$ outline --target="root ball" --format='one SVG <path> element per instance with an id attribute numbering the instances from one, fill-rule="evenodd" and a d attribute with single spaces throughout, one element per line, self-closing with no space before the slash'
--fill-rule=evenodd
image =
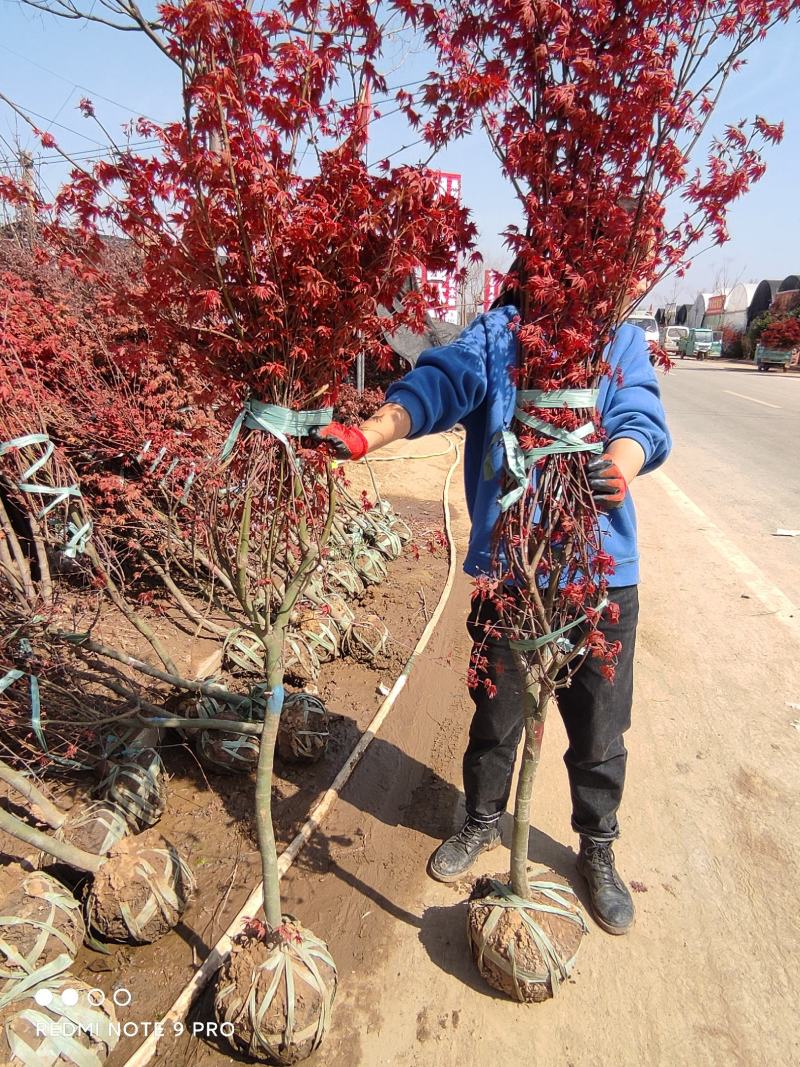
<path id="1" fill-rule="evenodd" d="M 248 932 L 235 944 L 230 957 L 220 972 L 215 997 L 215 1016 L 219 1023 L 230 1023 L 234 1027 L 231 1042 L 238 1051 L 261 1062 L 280 1064 L 293 1064 L 308 1057 L 320 1044 L 328 1027 L 337 983 L 336 968 L 326 944 L 289 917 L 284 917 L 283 924 L 274 931 Z"/>
<path id="2" fill-rule="evenodd" d="M 319 611 L 312 611 L 302 615 L 299 621 L 299 630 L 309 642 L 320 663 L 330 662 L 338 657 L 340 650 L 341 634 L 337 625 L 333 618 Z"/>
<path id="3" fill-rule="evenodd" d="M 210 729 L 199 731 L 196 738 L 196 753 L 201 763 L 209 769 L 231 773 L 249 772 L 257 765 L 259 753 L 259 739 L 251 735 Z M 242 716 L 233 709 L 214 704 L 214 720 L 230 720 L 239 721 Z"/>
<path id="4" fill-rule="evenodd" d="M 129 840 L 123 840 L 96 874 L 86 899 L 86 915 L 90 927 L 106 940 L 121 942 L 152 943 L 176 926 L 195 893 L 195 880 L 189 868 L 173 847 L 150 848 Z"/>
<path id="5" fill-rule="evenodd" d="M 286 675 L 302 685 L 313 681 L 317 678 L 320 668 L 320 662 L 308 638 L 303 634 L 297 631 L 290 631 L 286 633 L 285 646 L 285 657 L 284 666 Z"/>
<path id="6" fill-rule="evenodd" d="M 0 1011 L 0 1062 L 7 1067 L 68 1067 L 100 1067 L 117 1045 L 119 1039 L 114 1009 L 110 996 L 100 1005 L 96 1003 L 97 998 L 88 985 L 68 974 L 41 984 Z"/>
<path id="7" fill-rule="evenodd" d="M 23 995 L 32 987 L 65 971 L 72 965 L 79 951 L 85 932 L 80 905 L 65 886 L 44 871 L 25 872 L 19 867 L 20 881 L 0 902 L 0 1004 Z"/>
<path id="8" fill-rule="evenodd" d="M 491 878 L 483 878 L 476 883 L 468 908 L 467 928 L 473 956 L 479 971 L 490 986 L 520 1002 L 539 1002 L 555 996 L 561 985 L 571 974 L 579 947 L 587 928 L 573 892 L 564 879 L 551 870 L 545 869 L 530 876 L 530 900 L 524 900 L 513 894 L 509 886 Z"/>
<path id="9" fill-rule="evenodd" d="M 279 757 L 286 762 L 316 762 L 326 754 L 329 736 L 329 716 L 324 703 L 318 697 L 306 692 L 295 692 L 286 695 L 279 725 L 276 746 Z"/>
<path id="10" fill-rule="evenodd" d="M 353 556 L 353 565 L 359 576 L 366 585 L 380 585 L 386 578 L 388 572 L 382 555 L 377 550 L 364 545 L 356 547 Z"/>
<path id="11" fill-rule="evenodd" d="M 77 816 L 69 818 L 62 828 L 58 831 L 57 836 L 82 850 L 97 855 L 106 855 L 130 830 L 124 811 L 113 802 L 95 801 L 82 810 Z"/>
<path id="12" fill-rule="evenodd" d="M 343 639 L 343 650 L 345 654 L 350 656 L 360 662 L 371 663 L 381 654 L 386 652 L 389 634 L 386 626 L 378 616 L 370 614 L 357 619 L 348 630 Z"/>
<path id="13" fill-rule="evenodd" d="M 326 569 L 326 578 L 331 588 L 344 596 L 359 599 L 364 596 L 365 586 L 352 564 L 344 560 L 332 562 Z"/>
<path id="14" fill-rule="evenodd" d="M 112 803 L 122 810 L 129 825 L 136 832 L 154 826 L 160 819 L 166 807 L 167 791 L 167 779 L 166 772 L 158 752 L 153 749 L 144 749 L 129 759 L 111 764 L 104 778 L 97 789 L 97 795 L 101 800 Z"/>

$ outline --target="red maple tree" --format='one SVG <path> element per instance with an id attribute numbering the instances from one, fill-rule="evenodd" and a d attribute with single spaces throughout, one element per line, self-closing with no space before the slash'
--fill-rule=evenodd
<path id="1" fill-rule="evenodd" d="M 635 4 L 585 3 L 574 0 L 398 0 L 398 5 L 425 34 L 438 62 L 420 92 L 400 95 L 408 115 L 434 147 L 481 127 L 522 207 L 524 226 L 509 226 L 504 234 L 516 262 L 505 283 L 519 291 L 518 360 L 514 381 L 519 391 L 594 390 L 609 370 L 605 354 L 614 329 L 630 307 L 670 271 L 684 271 L 690 251 L 703 237 L 716 244 L 727 240 L 726 211 L 764 172 L 761 146 L 781 139 L 783 127 L 756 116 L 709 135 L 709 124 L 722 90 L 749 48 L 796 9 L 791 0 L 655 0 Z M 525 774 L 518 801 L 512 881 L 516 893 L 525 896 L 530 791 L 547 703 L 557 685 L 566 685 L 586 652 L 601 659 L 610 678 L 618 649 L 606 642 L 598 628 L 613 562 L 602 550 L 598 519 L 585 474 L 586 453 L 561 451 L 524 461 L 533 449 L 550 446 L 560 431 L 588 428 L 585 445 L 601 440 L 601 421 L 592 406 L 551 408 L 522 399 L 511 429 L 516 439 L 517 463 L 530 471 L 524 486 L 508 461 L 502 491 L 520 490 L 495 525 L 492 573 L 478 580 L 477 595 L 494 598 L 505 634 L 529 645 L 518 657 L 527 679 Z M 507 583 L 518 589 L 515 597 L 503 593 Z"/>

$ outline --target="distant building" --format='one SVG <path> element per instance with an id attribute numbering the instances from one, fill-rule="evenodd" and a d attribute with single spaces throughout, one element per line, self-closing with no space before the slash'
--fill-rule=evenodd
<path id="1" fill-rule="evenodd" d="M 705 313 L 700 325 L 705 328 L 715 330 L 721 330 L 724 323 L 724 312 L 726 300 L 728 295 L 727 290 L 718 293 L 712 294 L 706 302 Z"/>
<path id="2" fill-rule="evenodd" d="M 781 284 L 780 280 L 762 280 L 758 285 L 752 299 L 748 310 L 747 327 L 751 325 L 754 320 L 764 313 L 769 310 L 773 300 L 779 289 Z"/>
<path id="3" fill-rule="evenodd" d="M 758 285 L 754 283 L 738 283 L 730 290 L 725 301 L 722 326 L 739 331 L 743 331 L 747 328 L 751 304 L 758 289 Z"/>
<path id="4" fill-rule="evenodd" d="M 709 300 L 715 295 L 713 293 L 705 292 L 699 292 L 687 316 L 685 325 L 690 328 L 701 328 L 706 315 Z"/>
<path id="5" fill-rule="evenodd" d="M 454 274 L 443 271 L 430 271 L 424 266 L 419 269 L 419 279 L 423 286 L 432 286 L 436 292 L 436 299 L 429 309 L 434 317 L 455 324 L 459 322 L 459 286 Z M 447 195 L 460 202 L 461 194 L 461 174 L 435 171 L 441 194 Z"/>
<path id="6" fill-rule="evenodd" d="M 693 309 L 694 305 L 688 304 L 678 305 L 675 316 L 675 325 L 688 325 L 689 316 Z"/>

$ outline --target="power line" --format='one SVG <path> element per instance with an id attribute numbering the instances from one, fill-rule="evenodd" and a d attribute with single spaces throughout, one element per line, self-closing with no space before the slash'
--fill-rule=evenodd
<path id="1" fill-rule="evenodd" d="M 102 149 L 104 146 L 102 142 L 54 120 L 31 109 L 26 107 L 21 109 L 26 114 L 32 115 L 47 124 L 56 126 L 76 136 L 88 141 Z"/>
<path id="2" fill-rule="evenodd" d="M 90 88 L 77 82 L 10 48 L 4 44 L 0 43 L 0 48 L 12 55 L 32 65 L 58 79 L 73 86 L 74 89 L 80 89 L 90 94 L 92 98 L 100 99 L 115 106 L 129 113 L 144 114 L 137 108 L 129 107 Z M 153 121 L 158 121 L 149 116 L 143 115 Z"/>
<path id="3" fill-rule="evenodd" d="M 161 142 L 154 139 L 131 142 L 123 146 L 114 146 L 110 145 L 100 150 L 87 150 L 69 154 L 69 158 L 65 159 L 64 155 L 59 154 L 44 156 L 37 159 L 37 165 L 48 165 L 59 162 L 68 162 L 72 160 L 84 162 L 103 159 L 116 150 L 119 151 L 133 149 L 145 150 L 157 148 Z"/>

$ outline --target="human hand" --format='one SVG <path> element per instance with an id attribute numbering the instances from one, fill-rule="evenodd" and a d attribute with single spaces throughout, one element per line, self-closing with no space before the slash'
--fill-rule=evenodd
<path id="1" fill-rule="evenodd" d="M 586 464 L 586 468 L 589 484 L 595 504 L 598 510 L 607 512 L 621 507 L 623 503 L 628 490 L 627 481 L 612 457 L 606 452 L 603 456 L 592 457 Z"/>
<path id="2" fill-rule="evenodd" d="M 309 430 L 307 440 L 310 447 L 321 449 L 341 460 L 359 460 L 365 457 L 369 449 L 369 444 L 364 434 L 356 427 L 346 426 L 340 423 L 333 422 L 323 427 L 315 427 Z"/>

